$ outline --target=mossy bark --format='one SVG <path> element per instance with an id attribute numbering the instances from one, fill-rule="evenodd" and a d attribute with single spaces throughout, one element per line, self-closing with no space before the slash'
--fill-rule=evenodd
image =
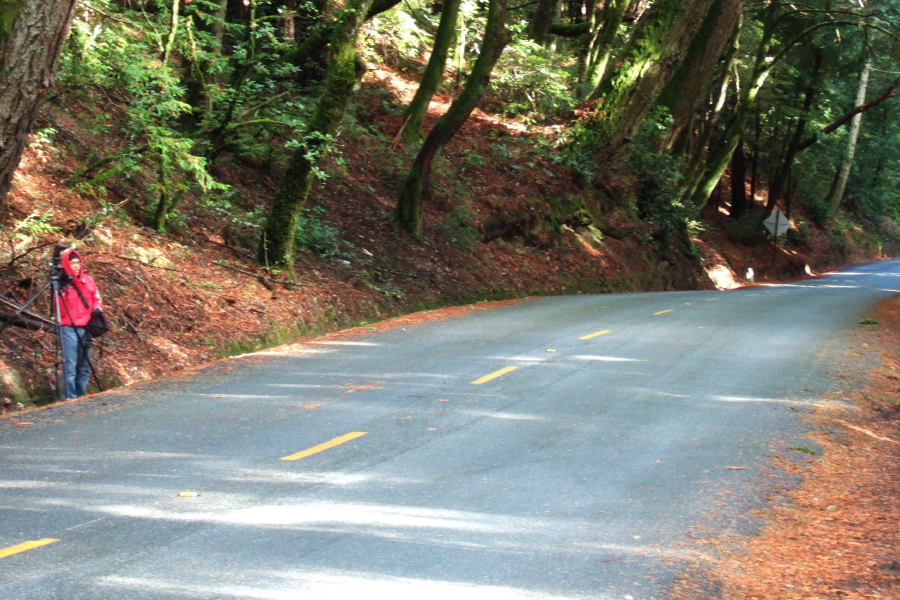
<path id="1" fill-rule="evenodd" d="M 746 0 L 715 0 L 694 39 L 684 60 L 660 95 L 659 104 L 668 108 L 673 118 L 672 122 L 663 144 L 662 151 L 668 151 L 686 128 L 700 103 L 707 96 L 706 92 L 714 78 L 717 67 L 730 44 L 734 48 L 742 10 Z M 724 67 L 730 67 L 730 61 L 724 61 Z"/>
<path id="2" fill-rule="evenodd" d="M 323 23 L 312 30 L 304 40 L 283 56 L 280 60 L 293 64 L 299 68 L 304 68 L 306 62 L 325 49 L 332 37 L 334 24 L 330 23 Z M 369 20 L 375 16 L 390 9 L 399 4 L 400 0 L 374 0 L 368 9 L 365 20 Z"/>
<path id="3" fill-rule="evenodd" d="M 632 0 L 609 0 L 604 6 L 597 22 L 591 45 L 591 55 L 585 79 L 591 91 L 590 96 L 599 90 L 600 85 L 607 73 L 607 69 L 612 54 L 614 42 L 626 11 L 632 5 Z"/>
<path id="4" fill-rule="evenodd" d="M 440 21 L 429 61 L 416 94 L 403 114 L 404 130 L 404 136 L 411 141 L 422 140 L 422 125 L 430 102 L 442 82 L 450 50 L 455 40 L 455 30 L 458 20 L 461 0 L 447 0 L 444 5 Z"/>
<path id="5" fill-rule="evenodd" d="M 703 20 L 714 0 L 658 0 L 641 20 L 621 58 L 621 66 L 602 81 L 596 96 L 599 100 L 597 109 L 589 125 L 589 143 L 594 147 L 594 160 L 602 168 L 608 165 L 625 144 L 632 139 L 646 116 L 655 105 L 662 90 L 683 60 Z"/>
<path id="6" fill-rule="evenodd" d="M 329 53 L 329 66 L 325 87 L 314 112 L 301 137 L 301 145 L 295 152 L 274 197 L 272 207 L 267 217 L 263 237 L 260 243 L 258 259 L 263 265 L 284 267 L 294 279 L 295 230 L 303 207 L 310 191 L 318 163 L 325 154 L 346 110 L 354 88 L 366 70 L 357 54 L 356 46 L 360 28 L 372 4 L 372 0 L 349 0 L 335 25 Z"/>
<path id="7" fill-rule="evenodd" d="M 53 84 L 59 56 L 68 34 L 76 0 L 0 0 L 0 116 L 0 179 L 0 210 L 3 209 L 13 176 L 27 143 L 27 136 L 47 92 Z"/>
<path id="8" fill-rule="evenodd" d="M 505 26 L 507 7 L 507 0 L 490 0 L 482 49 L 473 67 L 464 89 L 448 110 L 438 121 L 425 140 L 404 183 L 395 213 L 396 221 L 417 239 L 422 239 L 423 217 L 423 194 L 430 175 L 432 163 L 439 150 L 449 142 L 466 121 L 487 89 L 493 68 L 510 39 L 510 34 Z"/>

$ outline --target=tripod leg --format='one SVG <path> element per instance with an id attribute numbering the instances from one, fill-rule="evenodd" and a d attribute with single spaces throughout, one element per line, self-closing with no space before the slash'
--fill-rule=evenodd
<path id="1" fill-rule="evenodd" d="M 15 313 L 11 317 L 11 318 L 0 326 L 0 334 L 14 321 L 14 319 L 28 309 L 29 306 L 34 303 L 41 294 L 51 286 L 51 282 L 48 282 L 34 295 Z"/>

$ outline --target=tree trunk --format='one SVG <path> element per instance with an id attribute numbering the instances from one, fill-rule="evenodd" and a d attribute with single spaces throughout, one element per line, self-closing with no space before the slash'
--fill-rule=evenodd
<path id="1" fill-rule="evenodd" d="M 303 207 L 310 191 L 318 163 L 328 150 L 331 140 L 341 121 L 354 88 L 365 72 L 365 68 L 357 54 L 356 46 L 360 28 L 372 4 L 372 0 L 348 0 L 335 26 L 329 53 L 329 67 L 324 91 L 319 99 L 316 109 L 302 135 L 302 145 L 295 152 L 273 200 L 273 205 L 268 215 L 257 258 L 262 264 L 282 266 L 286 268 L 290 277 L 294 278 L 295 231 Z"/>
<path id="2" fill-rule="evenodd" d="M 816 91 L 822 59 L 821 53 L 816 50 L 813 66 L 813 72 L 807 87 L 802 111 L 797 120 L 794 134 L 788 144 L 781 164 L 775 174 L 769 187 L 769 193 L 764 213 L 764 217 L 772 213 L 780 199 L 790 174 L 794 159 L 798 151 L 798 147 L 801 142 Z"/>
<path id="3" fill-rule="evenodd" d="M 433 159 L 441 148 L 447 144 L 463 125 L 488 87 L 492 70 L 510 38 L 510 32 L 505 28 L 506 14 L 506 0 L 490 0 L 487 22 L 481 51 L 473 67 L 464 89 L 448 110 L 438 121 L 424 142 L 404 183 L 394 217 L 402 227 L 418 239 L 422 239 L 423 204 L 422 196 L 429 179 Z"/>
<path id="4" fill-rule="evenodd" d="M 306 62 L 323 51 L 330 41 L 334 31 L 334 23 L 325 23 L 311 31 L 303 41 L 279 59 L 279 62 L 289 62 L 302 70 L 305 66 Z M 401 0 L 374 0 L 371 5 L 366 16 L 367 20 L 396 6 Z"/>
<path id="5" fill-rule="evenodd" d="M 76 0 L 0 0 L 0 199 L 0 211 L 4 208 L 11 181 L 27 143 L 27 136 L 48 90 L 53 84 L 59 56 L 69 31 Z"/>
<path id="6" fill-rule="evenodd" d="M 828 200 L 829 214 L 834 216 L 842 201 L 853 163 L 858 137 L 861 127 L 862 113 L 857 113 L 852 117 L 846 152 L 842 162 L 836 184 L 833 191 Z M 860 76 L 858 91 L 855 106 L 864 104 L 867 90 L 869 75 L 871 68 L 871 58 L 866 63 Z"/>
<path id="7" fill-rule="evenodd" d="M 404 113 L 403 119 L 404 127 L 404 136 L 410 141 L 419 141 L 422 137 L 422 125 L 430 102 L 442 82 L 450 49 L 456 38 L 455 31 L 458 19 L 461 0 L 447 0 L 444 5 L 430 58 L 417 92 Z"/>
<path id="8" fill-rule="evenodd" d="M 559 4 L 559 0 L 539 0 L 536 8 L 532 16 L 529 26 L 529 35 L 534 42 L 541 45 L 546 45 L 549 38 L 550 28 L 553 23 L 557 10 Z"/>
<path id="9" fill-rule="evenodd" d="M 630 141 L 648 113 L 655 105 L 659 95 L 682 61 L 713 0 L 658 0 L 641 21 L 622 57 L 620 68 L 604 80 L 599 89 L 597 110 L 588 125 L 596 163 L 602 166 L 609 164 L 625 144 Z"/>
<path id="10" fill-rule="evenodd" d="M 777 2 L 771 2 L 764 17 L 765 25 L 760 40 L 750 81 L 745 84 L 736 102 L 736 108 L 729 118 L 721 135 L 710 147 L 704 166 L 692 176 L 685 187 L 683 201 L 691 202 L 700 207 L 705 205 L 718 182 L 724 173 L 737 145 L 743 136 L 748 116 L 755 105 L 756 99 L 778 57 L 782 56 L 786 49 L 775 58 L 768 56 L 775 30 L 779 6 Z"/>
<path id="11" fill-rule="evenodd" d="M 741 12 L 746 0 L 716 0 L 708 13 L 694 39 L 685 59 L 661 94 L 660 104 L 670 109 L 673 120 L 662 146 L 664 152 L 669 151 L 689 122 L 706 93 L 717 66 L 729 45 L 733 52 L 737 52 L 737 36 L 740 29 Z M 729 69 L 731 60 L 727 60 L 724 67 Z"/>
<path id="12" fill-rule="evenodd" d="M 731 166 L 731 205 L 729 216 L 734 219 L 740 218 L 746 210 L 747 206 L 746 184 L 747 164 L 743 144 L 741 141 L 735 149 L 732 157 Z"/>
<path id="13" fill-rule="evenodd" d="M 591 53 L 585 80 L 590 92 L 589 96 L 593 97 L 594 93 L 598 91 L 601 82 L 606 75 L 613 48 L 613 44 L 625 14 L 633 0 L 608 0 L 604 5 L 600 23 L 591 40 Z"/>

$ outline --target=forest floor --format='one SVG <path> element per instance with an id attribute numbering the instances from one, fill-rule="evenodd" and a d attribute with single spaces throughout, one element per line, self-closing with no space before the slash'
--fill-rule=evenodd
<path id="1" fill-rule="evenodd" d="M 383 109 L 385 99 L 409 95 L 389 73 L 374 67 L 364 83 L 356 111 L 359 128 L 348 128 L 339 141 L 340 154 L 324 166 L 331 177 L 313 192 L 307 217 L 315 247 L 298 255 L 298 283 L 259 267 L 253 259 L 256 231 L 223 207 L 185 199 L 166 236 L 138 225 L 152 207 L 142 200 L 149 186 L 147 180 L 107 181 L 103 195 L 70 181 L 91 151 L 114 152 L 121 135 L 93 132 L 83 124 L 85 112 L 116 114 L 118 109 L 105 98 L 59 101 L 45 108 L 39 126 L 54 130 L 55 144 L 35 143 L 27 150 L 0 222 L 0 313 L 34 296 L 46 282 L 49 253 L 59 240 L 77 245 L 89 273 L 97 280 L 113 330 L 95 342 L 94 357 L 104 388 L 177 374 L 227 356 L 324 334 L 343 336 L 490 307 L 493 300 L 512 301 L 533 295 L 725 288 L 748 284 L 747 269 L 754 269 L 756 281 L 778 281 L 878 257 L 872 249 L 847 247 L 835 255 L 826 230 L 812 226 L 801 242 L 786 247 L 764 242 L 737 244 L 724 234 L 726 215 L 711 205 L 704 216 L 706 230 L 693 241 L 701 260 L 679 251 L 654 247 L 653 228 L 628 217 L 629 183 L 608 183 L 603 200 L 617 205 L 609 211 L 547 154 L 553 131 L 544 131 L 540 148 L 522 127 L 478 110 L 438 160 L 426 212 L 426 239 L 422 244 L 398 233 L 392 219 L 393 205 L 409 161 L 409 150 L 391 143 L 401 126 L 399 113 Z M 871 374 L 871 387 L 855 392 L 852 409 L 824 404 L 811 415 L 810 427 L 826 453 L 806 466 L 804 482 L 788 501 L 764 512 L 765 531 L 715 568 L 727 598 L 785 599 L 899 597 L 900 553 L 897 546 L 898 448 L 896 405 L 882 399 L 897 399 L 896 367 L 900 367 L 900 303 L 882 304 L 866 350 L 884 352 L 882 366 Z M 9 327 L 0 336 L 0 419 L 53 401 L 58 364 L 54 333 Z M 278 165 L 224 162 L 213 165 L 217 177 L 233 186 L 247 215 L 270 199 L 281 172 Z M 602 232 L 574 219 L 555 228 L 551 222 L 572 207 L 583 206 L 602 216 Z M 46 316 L 49 298 L 44 292 L 33 311 Z M 429 126 L 448 103 L 444 96 L 435 103 Z"/>

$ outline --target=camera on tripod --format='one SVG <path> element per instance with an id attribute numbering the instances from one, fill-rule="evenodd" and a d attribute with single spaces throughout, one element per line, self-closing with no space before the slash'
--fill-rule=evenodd
<path id="1" fill-rule="evenodd" d="M 60 286 L 65 285 L 71 282 L 71 277 L 62 265 L 62 252 L 67 249 L 67 245 L 62 243 L 58 243 L 54 250 L 51 261 L 50 280 Z"/>

